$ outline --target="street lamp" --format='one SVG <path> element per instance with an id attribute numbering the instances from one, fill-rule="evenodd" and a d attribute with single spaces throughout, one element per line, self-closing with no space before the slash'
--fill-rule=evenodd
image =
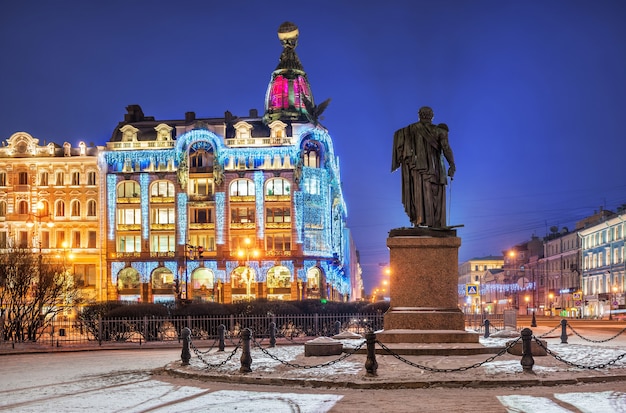
<path id="1" fill-rule="evenodd" d="M 245 246 L 237 251 L 238 258 L 243 259 L 245 256 L 245 267 L 241 274 L 242 279 L 246 285 L 246 296 L 248 301 L 250 301 L 252 296 L 251 291 L 251 284 L 255 279 L 255 275 L 252 268 L 249 266 L 250 257 L 257 258 L 260 254 L 259 250 L 252 248 L 252 240 L 247 237 L 243 240 Z"/>
<path id="2" fill-rule="evenodd" d="M 42 248 L 42 237 L 40 232 L 42 220 L 45 219 L 46 225 L 48 228 L 52 228 L 54 226 L 54 222 L 52 220 L 52 215 L 47 212 L 44 205 L 40 200 L 37 204 L 37 209 L 38 213 L 34 214 L 30 213 L 26 222 L 27 227 L 34 228 L 33 233 L 36 236 L 37 240 L 40 258 L 41 260 Z"/>
<path id="3" fill-rule="evenodd" d="M 615 284 L 612 288 L 612 290 L 613 294 L 612 294 L 610 303 L 609 312 L 609 320 L 613 320 L 612 313 L 613 306 L 615 301 L 616 301 L 616 297 L 618 289 L 616 285 Z"/>
<path id="4" fill-rule="evenodd" d="M 202 255 L 204 251 L 204 246 L 197 246 L 186 244 L 185 246 L 187 249 L 185 256 L 185 300 L 189 300 L 188 283 L 188 267 L 187 260 L 193 260 L 202 258 Z"/>

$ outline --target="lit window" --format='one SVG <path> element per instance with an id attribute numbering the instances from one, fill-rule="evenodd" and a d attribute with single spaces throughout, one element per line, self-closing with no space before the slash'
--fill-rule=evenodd
<path id="1" fill-rule="evenodd" d="M 291 185 L 289 181 L 283 178 L 275 178 L 267 181 L 266 186 L 266 195 L 272 196 L 273 195 L 290 195 L 290 185 Z"/>
<path id="2" fill-rule="evenodd" d="M 158 181 L 153 183 L 151 187 L 150 193 L 151 197 L 170 197 L 170 198 L 175 196 L 175 191 L 173 183 L 169 181 Z"/>
<path id="3" fill-rule="evenodd" d="M 176 220 L 175 214 L 175 210 L 172 206 L 172 208 L 151 208 L 151 224 L 175 224 Z"/>
<path id="4" fill-rule="evenodd" d="M 87 205 L 87 216 L 91 217 L 95 217 L 97 214 L 96 201 L 94 200 L 88 200 Z"/>
<path id="5" fill-rule="evenodd" d="M 81 211 L 81 206 L 80 201 L 76 200 L 73 200 L 71 203 L 71 216 L 74 217 L 80 217 Z"/>
<path id="6" fill-rule="evenodd" d="M 49 176 L 48 172 L 42 172 L 40 175 L 39 185 L 42 186 L 47 186 L 49 185 L 48 180 L 49 182 Z"/>
<path id="7" fill-rule="evenodd" d="M 291 275 L 287 267 L 281 266 L 276 266 L 269 269 L 267 275 L 267 288 L 286 288 L 290 287 Z"/>
<path id="8" fill-rule="evenodd" d="M 245 179 L 236 179 L 231 182 L 230 187 L 230 196 L 251 196 L 255 195 L 255 189 L 254 184 L 251 180 Z"/>
<path id="9" fill-rule="evenodd" d="M 87 185 L 94 186 L 92 185 L 96 185 L 96 172 L 90 171 L 87 175 Z"/>
<path id="10" fill-rule="evenodd" d="M 118 209 L 118 225 L 141 225 L 141 212 L 139 208 L 134 209 Z"/>
<path id="11" fill-rule="evenodd" d="M 117 252 L 141 252 L 141 237 L 132 235 L 118 235 L 118 241 L 117 245 L 118 247 Z"/>
<path id="12" fill-rule="evenodd" d="M 140 190 L 140 186 L 138 182 L 129 180 L 126 180 L 119 183 L 117 187 L 117 198 L 134 198 L 139 197 Z"/>

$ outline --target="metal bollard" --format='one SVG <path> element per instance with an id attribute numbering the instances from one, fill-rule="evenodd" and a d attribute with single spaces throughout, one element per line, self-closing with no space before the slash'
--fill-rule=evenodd
<path id="1" fill-rule="evenodd" d="M 340 321 L 336 321 L 335 324 L 335 334 L 340 334 L 341 332 L 341 327 L 342 323 Z"/>
<path id="2" fill-rule="evenodd" d="M 490 334 L 490 321 L 487 319 L 485 319 L 484 322 L 485 330 L 484 334 L 484 338 L 489 338 Z"/>
<path id="3" fill-rule="evenodd" d="M 191 331 L 187 326 L 182 330 L 181 334 L 183 341 L 183 345 L 181 355 L 182 365 L 184 366 L 188 365 L 191 358 L 190 347 L 190 341 Z"/>
<path id="4" fill-rule="evenodd" d="M 525 328 L 521 331 L 522 345 L 523 343 L 522 352 L 521 364 L 524 372 L 532 373 L 532 369 L 534 364 L 534 360 L 532 355 L 531 344 L 532 334 L 532 330 L 528 328 Z"/>
<path id="5" fill-rule="evenodd" d="M 561 343 L 563 344 L 567 344 L 567 339 L 568 341 L 567 334 L 567 321 L 566 319 L 562 319 L 561 322 L 562 331 L 561 332 Z"/>
<path id="6" fill-rule="evenodd" d="M 270 330 L 270 334 L 269 347 L 273 348 L 276 344 L 276 323 L 274 322 L 270 322 L 269 328 Z"/>
<path id="7" fill-rule="evenodd" d="M 251 337 L 252 333 L 249 328 L 245 328 L 241 331 L 242 347 L 242 354 L 240 359 L 241 365 L 239 372 L 243 373 L 247 373 L 252 372 L 251 365 L 252 361 L 251 352 Z"/>
<path id="8" fill-rule="evenodd" d="M 377 376 L 377 370 L 378 364 L 376 360 L 375 352 L 376 334 L 373 332 L 369 332 L 365 334 L 367 349 L 367 356 L 365 364 L 365 368 L 368 376 Z"/>
<path id="9" fill-rule="evenodd" d="M 226 327 L 222 324 L 218 326 L 219 341 L 218 344 L 218 351 L 223 352 L 225 348 L 225 331 Z"/>

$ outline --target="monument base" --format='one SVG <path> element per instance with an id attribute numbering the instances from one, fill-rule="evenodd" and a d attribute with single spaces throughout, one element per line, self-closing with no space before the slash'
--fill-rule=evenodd
<path id="1" fill-rule="evenodd" d="M 400 343 L 417 344 L 478 344 L 480 335 L 465 331 L 464 315 L 457 305 L 458 275 L 458 249 L 461 243 L 454 230 L 435 230 L 428 228 L 392 229 L 386 243 L 390 251 L 391 283 L 390 295 L 391 307 L 385 315 L 384 322 L 384 330 L 377 332 L 377 340 L 384 344 Z"/>

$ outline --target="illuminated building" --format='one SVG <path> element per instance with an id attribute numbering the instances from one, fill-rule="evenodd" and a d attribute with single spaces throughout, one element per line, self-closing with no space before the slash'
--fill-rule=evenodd
<path id="1" fill-rule="evenodd" d="M 101 228 L 100 212 L 102 208 L 100 174 L 97 163 L 100 148 L 80 142 L 77 148 L 66 142 L 61 146 L 54 143 L 40 144 L 38 139 L 24 132 L 17 132 L 7 139 L 0 148 L 0 249 L 19 248 L 28 248 L 51 259 L 62 257 L 63 263 L 75 276 L 75 280 L 82 289 L 84 298 L 88 301 L 105 300 L 107 279 L 103 271 L 100 236 Z M 71 251 L 72 260 L 67 259 Z"/>
<path id="2" fill-rule="evenodd" d="M 626 216 L 623 209 L 619 209 L 618 214 L 604 215 L 604 220 L 593 225 L 589 225 L 578 232 L 581 244 L 582 272 L 582 294 L 580 303 L 583 311 L 583 317 L 596 318 L 612 318 L 614 312 L 622 313 L 625 308 L 626 266 L 625 256 Z"/>
<path id="3" fill-rule="evenodd" d="M 160 121 L 145 115 L 138 105 L 128 106 L 124 121 L 117 126 L 100 157 L 100 166 L 105 174 L 104 197 L 106 207 L 103 214 L 107 272 L 109 276 L 108 299 L 154 302 L 181 299 L 229 302 L 260 298 L 275 300 L 295 300 L 309 298 L 336 300 L 355 299 L 350 279 L 360 281 L 360 273 L 351 275 L 351 270 L 359 268 L 346 224 L 346 208 L 341 188 L 340 169 L 331 138 L 318 119 L 328 102 L 315 105 L 308 80 L 296 53 L 298 30 L 292 23 L 283 23 L 278 32 L 283 49 L 278 65 L 272 74 L 265 100 L 265 113 L 260 117 L 255 109 L 242 118 L 226 112 L 223 118 L 197 118 L 193 112 L 186 113 L 184 119 Z"/>

